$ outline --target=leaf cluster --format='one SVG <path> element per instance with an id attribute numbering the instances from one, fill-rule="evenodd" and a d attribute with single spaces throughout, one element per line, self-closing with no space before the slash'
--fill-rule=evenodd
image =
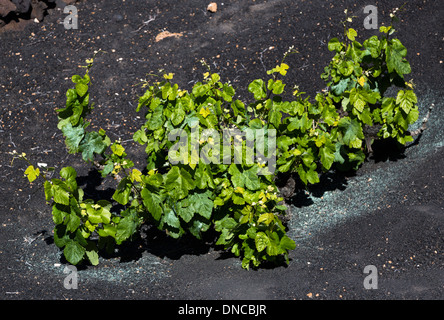
<path id="1" fill-rule="evenodd" d="M 389 138 L 397 140 L 402 145 L 413 140 L 408 131 L 409 125 L 414 123 L 418 118 L 417 98 L 413 89 L 413 84 L 405 81 L 404 76 L 411 72 L 411 67 L 406 59 L 407 51 L 399 39 L 388 37 L 395 32 L 393 26 L 380 27 L 380 36 L 374 35 L 367 39 L 361 44 L 355 39 L 357 32 L 351 28 L 346 32 L 345 40 L 341 42 L 336 38 L 331 39 L 328 44 L 328 49 L 336 53 L 329 64 L 325 69 L 321 77 L 326 81 L 329 87 L 328 96 L 349 118 L 359 122 L 363 128 L 376 126 L 380 129 L 376 132 L 378 138 Z M 386 93 L 389 88 L 397 90 L 396 96 L 388 96 Z"/>
<path id="2" fill-rule="evenodd" d="M 404 75 L 411 71 L 406 58 L 406 50 L 399 40 L 388 38 L 393 32 L 392 27 L 381 27 L 381 34 L 358 43 L 356 30 L 345 28 L 343 42 L 334 37 L 328 44 L 328 49 L 336 53 L 322 75 L 329 89 L 317 94 L 313 101 L 293 85 L 291 102 L 284 98 L 289 86 L 283 81 L 290 67 L 283 61 L 267 72 L 268 80 L 256 79 L 247 86 L 253 101 L 247 104 L 235 98 L 235 90 L 229 82 L 222 82 L 218 74 L 209 72 L 187 92 L 172 82 L 174 74 L 162 74 L 152 83 L 144 82 L 145 92 L 139 98 L 136 112 L 144 112 L 145 122 L 133 135 L 134 141 L 145 147 L 148 162 L 143 170 L 136 169 L 119 140 L 112 142 L 104 130 L 89 131 L 85 118 L 93 109 L 89 102 L 90 69 L 93 60 L 88 61 L 87 72 L 83 77 L 72 76 L 75 88 L 67 90 L 65 108 L 57 110 L 59 118 L 58 128 L 62 131 L 69 152 L 82 154 L 82 158 L 99 166 L 103 177 L 112 176 L 119 182 L 111 202 L 107 200 L 94 201 L 86 199 L 76 183 L 76 172 L 71 166 L 60 170 L 60 179 L 47 180 L 43 174 L 46 201 L 52 202 L 55 240 L 69 262 L 76 265 L 86 258 L 93 264 L 98 264 L 98 251 L 103 248 L 110 249 L 135 236 L 143 223 L 151 223 L 175 239 L 188 233 L 200 239 L 203 233 L 212 228 L 219 233 L 216 244 L 241 257 L 243 268 L 256 267 L 266 261 L 276 261 L 283 256 L 288 263 L 288 252 L 295 248 L 295 242 L 288 237 L 282 220 L 287 210 L 276 184 L 278 174 L 295 173 L 305 185 L 318 183 L 320 174 L 335 168 L 358 169 L 370 149 L 371 141 L 365 134 L 366 128 L 378 126 L 377 137 L 395 139 L 402 144 L 412 140 L 407 130 L 418 118 L 417 99 L 412 85 L 404 81 Z M 42 174 L 31 164 L 25 172 L 31 182 Z M 394 86 L 401 88 L 394 97 L 387 96 L 385 91 Z M 221 142 L 228 138 L 229 152 L 222 152 Z M 115 212 L 114 203 L 124 208 Z M 247 136 L 253 132 L 253 146 Z M 274 157 L 276 166 L 267 166 Z"/>

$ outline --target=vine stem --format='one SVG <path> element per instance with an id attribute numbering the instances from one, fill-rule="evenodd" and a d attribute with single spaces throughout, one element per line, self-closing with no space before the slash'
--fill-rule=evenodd
<path id="1" fill-rule="evenodd" d="M 411 132 L 410 135 L 413 137 L 421 134 L 425 131 L 427 127 L 426 125 L 430 116 L 432 109 L 433 111 L 434 105 L 433 103 L 432 103 L 428 110 L 427 114 L 423 120 L 422 125 L 417 129 Z"/>

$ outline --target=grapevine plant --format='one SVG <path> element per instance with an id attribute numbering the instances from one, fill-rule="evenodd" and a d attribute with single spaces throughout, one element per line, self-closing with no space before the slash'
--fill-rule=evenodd
<path id="1" fill-rule="evenodd" d="M 85 199 L 83 190 L 77 186 L 75 168 L 65 167 L 60 170 L 60 178 L 46 178 L 47 168 L 35 168 L 31 163 L 25 172 L 30 182 L 42 177 L 46 201 L 52 204 L 55 244 L 62 249 L 67 261 L 75 265 L 86 259 L 95 266 L 99 261 L 99 250 L 112 248 L 132 239 L 144 224 L 152 224 L 175 239 L 189 233 L 199 239 L 211 228 L 218 233 L 217 243 L 241 258 L 243 268 L 256 267 L 266 261 L 275 261 L 283 257 L 288 262 L 288 252 L 295 248 L 295 242 L 288 237 L 282 220 L 287 209 L 276 185 L 276 175 L 295 173 L 305 185 L 318 183 L 320 174 L 336 167 L 346 166 L 357 169 L 371 150 L 372 140 L 365 137 L 365 128 L 378 126 L 377 138 L 395 140 L 402 145 L 412 140 L 407 127 L 418 119 L 417 99 L 412 84 L 404 82 L 404 75 L 410 73 L 410 65 L 405 59 L 407 51 L 398 38 L 390 38 L 394 31 L 393 27 L 380 27 L 380 36 L 373 36 L 361 43 L 356 40 L 357 34 L 353 28 L 345 28 L 343 40 L 332 38 L 327 48 L 335 54 L 322 75 L 329 89 L 317 94 L 312 102 L 296 85 L 292 90 L 293 97 L 290 102 L 282 98 L 288 87 L 283 81 L 289 67 L 284 61 L 289 51 L 277 66 L 267 72 L 268 80 L 256 79 L 247 86 L 254 100 L 247 105 L 234 97 L 236 91 L 229 82 L 222 82 L 219 75 L 208 70 L 201 81 L 196 83 L 190 92 L 173 83 L 173 74 L 160 74 L 153 83 L 144 82 L 145 93 L 139 98 L 136 111 L 144 113 L 146 121 L 133 135 L 134 141 L 146 147 L 147 161 L 145 170 L 138 170 L 129 158 L 120 140 L 112 141 L 103 129 L 92 131 L 88 129 L 89 123 L 86 119 L 94 107 L 89 102 L 90 70 L 94 59 L 88 60 L 84 76 L 75 75 L 71 78 L 75 86 L 66 92 L 66 107 L 57 110 L 59 125 L 70 153 L 80 153 L 84 161 L 97 165 L 103 177 L 112 176 L 119 182 L 112 198 L 96 201 Z M 214 138 L 202 134 L 204 129 L 213 129 L 221 135 L 226 128 L 264 130 L 266 140 L 271 129 L 276 130 L 276 167 L 274 172 L 264 170 L 264 162 L 247 163 L 246 157 L 239 163 L 222 161 L 220 153 L 213 153 L 213 157 L 221 160 L 209 162 L 198 158 L 199 152 L 214 145 Z M 189 135 L 198 128 L 199 146 L 180 163 L 171 161 L 169 151 L 176 142 L 169 139 L 169 134 L 178 128 Z M 398 88 L 397 95 L 390 97 L 385 93 L 390 86 Z M 241 144 L 243 154 L 248 150 L 244 139 Z M 25 154 L 15 156 L 26 159 Z"/>

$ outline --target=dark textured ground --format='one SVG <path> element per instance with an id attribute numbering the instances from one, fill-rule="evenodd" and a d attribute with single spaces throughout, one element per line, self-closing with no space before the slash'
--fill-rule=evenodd
<path id="1" fill-rule="evenodd" d="M 92 119 L 94 127 L 102 127 L 114 138 L 129 139 L 144 120 L 134 110 L 142 88 L 134 86 L 149 73 L 164 69 L 175 74 L 175 80 L 187 90 L 205 72 L 198 60 L 205 58 L 224 80 L 232 80 L 241 99 L 248 100 L 247 84 L 253 79 L 265 76 L 265 71 L 275 66 L 289 46 L 294 45 L 300 54 L 290 56 L 287 61 L 290 67 L 286 82 L 296 84 L 312 95 L 324 87 L 320 74 L 332 55 L 325 46 L 329 39 L 340 35 L 344 9 L 348 8 L 356 17 L 352 25 L 362 39 L 376 32 L 363 29 L 363 6 L 373 4 L 379 8 L 379 24 L 387 23 L 390 10 L 401 6 L 404 1 L 376 1 L 365 3 L 354 1 L 224 0 L 214 14 L 205 11 L 209 1 L 88 0 L 79 4 L 79 30 L 65 30 L 61 23 L 66 15 L 57 10 L 39 24 L 31 23 L 24 31 L 0 34 L 0 224 L 0 299 L 370 299 L 444 299 L 444 199 L 444 140 L 443 69 L 444 51 L 443 4 L 438 1 L 408 1 L 397 35 L 408 49 L 408 57 L 417 91 L 422 119 L 430 103 L 435 103 L 435 109 L 429 121 L 429 127 L 418 142 L 406 150 L 403 156 L 380 154 L 365 163 L 355 176 L 346 178 L 328 177 L 306 197 L 295 197 L 290 211 L 289 232 L 299 246 L 292 252 L 289 266 L 246 271 L 241 268 L 239 260 L 211 246 L 199 245 L 186 239 L 177 242 L 165 239 L 158 233 L 146 229 L 146 239 L 125 249 L 121 256 L 104 258 L 97 267 L 89 267 L 79 271 L 79 289 L 67 290 L 63 286 L 65 264 L 52 240 L 51 210 L 45 203 L 42 191 L 22 177 L 26 164 L 16 161 L 11 165 L 9 151 L 26 152 L 33 162 L 44 162 L 59 168 L 70 164 L 80 171 L 80 182 L 90 195 L 109 195 L 112 191 L 95 185 L 96 178 L 75 155 L 67 155 L 54 110 L 64 105 L 66 90 L 71 87 L 70 76 L 84 71 L 80 67 L 98 48 L 109 52 L 99 56 L 91 72 L 93 84 L 91 91 L 96 107 Z M 366 290 L 363 285 L 365 265 L 376 265 L 379 277 L 378 290 Z M 143 166 L 143 150 L 126 141 L 128 152 Z M 156 35 L 166 30 L 184 35 L 155 42 Z M 146 25 L 142 24 L 151 17 L 156 19 Z"/>

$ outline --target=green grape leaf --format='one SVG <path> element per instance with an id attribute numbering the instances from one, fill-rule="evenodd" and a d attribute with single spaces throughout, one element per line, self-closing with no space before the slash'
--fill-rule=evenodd
<path id="1" fill-rule="evenodd" d="M 325 169 L 328 170 L 330 169 L 335 159 L 335 155 L 336 149 L 334 144 L 330 141 L 328 141 L 324 146 L 320 148 L 319 153 L 321 161 L 322 164 Z"/>
<path id="2" fill-rule="evenodd" d="M 269 242 L 266 248 L 266 251 L 267 255 L 271 256 L 275 256 L 279 254 L 281 252 L 279 246 L 279 237 L 277 233 L 275 232 L 273 232 L 269 234 Z"/>
<path id="3" fill-rule="evenodd" d="M 341 73 L 343 75 L 347 77 L 351 75 L 352 74 L 354 70 L 354 66 L 352 61 L 343 61 L 338 65 L 338 69 Z"/>
<path id="4" fill-rule="evenodd" d="M 83 79 L 80 75 L 73 75 L 71 79 L 72 79 L 72 82 L 76 84 L 82 82 L 82 78 Z"/>
<path id="5" fill-rule="evenodd" d="M 192 94 L 196 97 L 204 96 L 211 88 L 211 85 L 209 84 L 202 84 L 201 82 L 197 82 L 193 87 L 192 92 Z"/>
<path id="6" fill-rule="evenodd" d="M 65 218 L 66 217 L 70 215 L 70 210 L 68 206 L 61 205 L 56 203 L 54 203 L 52 207 L 52 214 L 53 222 L 57 225 L 62 224 Z"/>
<path id="7" fill-rule="evenodd" d="M 349 40 L 350 39 L 352 41 L 354 41 L 356 36 L 357 36 L 357 34 L 356 30 L 352 29 L 354 28 L 349 28 L 346 34 Z"/>
<path id="8" fill-rule="evenodd" d="M 143 188 L 141 192 L 142 199 L 145 206 L 156 221 L 158 221 L 161 217 L 163 211 L 162 207 L 163 199 L 160 195 L 150 191 L 146 188 Z"/>
<path id="9" fill-rule="evenodd" d="M 77 190 L 77 184 L 76 179 L 77 173 L 75 169 L 71 167 L 65 167 L 61 169 L 60 174 L 61 177 L 66 180 L 66 184 L 71 188 L 71 192 L 75 192 L 73 191 Z"/>
<path id="10" fill-rule="evenodd" d="M 257 221 L 257 223 L 263 223 L 268 226 L 270 223 L 274 221 L 275 217 L 276 216 L 272 213 L 264 213 L 260 215 Z"/>
<path id="11" fill-rule="evenodd" d="M 174 211 L 170 209 L 169 211 L 168 209 L 162 217 L 162 222 L 167 224 L 172 227 L 175 228 L 179 229 L 180 227 L 180 222 L 179 218 L 175 215 Z"/>
<path id="12" fill-rule="evenodd" d="M 181 207 L 177 208 L 177 212 L 180 217 L 187 223 L 190 222 L 194 215 L 195 211 L 194 209 L 195 209 L 193 205 L 187 205 L 189 206 Z M 181 201 L 181 205 L 182 204 L 185 202 L 189 202 L 187 201 Z M 187 198 L 184 200 L 188 200 Z"/>
<path id="13" fill-rule="evenodd" d="M 166 190 L 170 192 L 173 197 L 178 200 L 185 198 L 188 194 L 190 190 L 194 189 L 195 183 L 192 178 L 191 174 L 183 168 L 179 168 L 178 166 L 175 166 L 170 169 L 170 171 L 164 175 L 164 181 Z"/>
<path id="14" fill-rule="evenodd" d="M 243 205 L 245 204 L 245 200 L 241 197 L 235 194 L 232 195 L 232 200 L 234 204 L 239 205 Z"/>
<path id="15" fill-rule="evenodd" d="M 287 128 L 289 131 L 300 130 L 303 132 L 307 130 L 312 126 L 313 120 L 310 120 L 305 112 L 301 118 L 296 117 L 290 118 L 290 122 Z"/>
<path id="16" fill-rule="evenodd" d="M 114 238 L 117 231 L 117 228 L 114 226 L 110 224 L 104 224 L 103 227 L 103 229 L 98 229 L 98 232 L 99 236 L 103 237 L 107 237 L 110 236 Z"/>
<path id="17" fill-rule="evenodd" d="M 301 116 L 303 115 L 305 111 L 305 107 L 304 104 L 299 101 L 292 101 L 290 104 L 290 110 L 286 111 L 284 109 L 284 112 L 288 112 L 291 115 L 297 115 Z"/>
<path id="18" fill-rule="evenodd" d="M 100 154 L 105 150 L 107 146 L 102 137 L 98 132 L 87 132 L 79 147 L 79 151 L 82 152 L 82 156 L 83 160 L 88 161 L 93 161 L 94 159 L 94 153 Z"/>
<path id="19" fill-rule="evenodd" d="M 296 244 L 295 241 L 288 237 L 289 236 L 284 235 L 281 239 L 280 241 L 280 245 L 281 249 L 286 250 L 293 250 L 296 248 Z"/>
<path id="20" fill-rule="evenodd" d="M 402 78 L 404 74 L 408 74 L 412 71 L 410 65 L 404 58 L 407 54 L 407 50 L 402 44 L 399 39 L 392 39 L 390 43 L 387 44 L 386 54 L 386 58 L 387 68 L 390 73 L 396 71 Z"/>
<path id="21" fill-rule="evenodd" d="M 407 120 L 408 124 L 412 124 L 417 121 L 419 116 L 419 112 L 417 108 L 411 108 L 409 112 L 407 118 Z"/>
<path id="22" fill-rule="evenodd" d="M 73 265 L 77 265 L 83 258 L 86 251 L 86 249 L 77 242 L 73 240 L 68 240 L 63 251 L 65 257 L 67 261 Z"/>
<path id="23" fill-rule="evenodd" d="M 66 232 L 66 226 L 62 224 L 57 224 L 54 228 L 54 243 L 55 243 L 57 247 L 62 248 L 71 240 L 69 236 L 69 233 Z"/>
<path id="24" fill-rule="evenodd" d="M 264 250 L 269 244 L 270 242 L 270 240 L 267 235 L 263 232 L 260 232 L 256 233 L 255 241 L 255 245 L 258 252 L 260 252 Z"/>
<path id="25" fill-rule="evenodd" d="M 407 115 L 406 115 L 398 108 L 396 108 L 396 110 L 394 118 L 395 123 L 404 130 L 404 131 L 408 129 Z"/>
<path id="26" fill-rule="evenodd" d="M 289 66 L 287 64 L 283 63 L 280 63 L 282 64 L 276 67 L 277 72 L 278 72 L 283 76 L 285 76 L 287 73 L 287 69 L 289 69 Z"/>
<path id="27" fill-rule="evenodd" d="M 417 98 L 415 94 L 412 90 L 408 90 L 404 91 L 405 90 L 400 90 L 397 95 L 396 100 L 396 104 L 397 104 L 403 109 L 406 114 L 409 114 L 410 111 L 417 102 Z"/>
<path id="28" fill-rule="evenodd" d="M 269 123 L 273 125 L 276 129 L 278 129 L 280 124 L 281 124 L 282 114 L 280 111 L 276 110 L 278 108 L 272 108 L 269 112 L 269 117 L 268 115 L 269 121 Z"/>
<path id="29" fill-rule="evenodd" d="M 351 57 L 354 62 L 356 63 L 360 63 L 362 58 L 365 53 L 365 52 L 361 50 L 362 46 L 359 42 L 355 41 L 353 41 L 353 43 L 348 49 L 346 54 Z"/>
<path id="30" fill-rule="evenodd" d="M 378 37 L 378 36 L 375 35 L 366 40 L 365 40 L 363 44 L 366 49 L 369 50 L 370 54 L 371 54 L 372 58 L 378 58 L 379 54 L 380 56 L 381 48 L 381 42 Z"/>
<path id="31" fill-rule="evenodd" d="M 286 135 L 282 135 L 277 138 L 277 144 L 278 148 L 283 150 L 284 151 L 288 151 L 289 147 L 295 143 L 297 139 L 295 138 L 290 138 L 290 137 Z"/>
<path id="32" fill-rule="evenodd" d="M 61 204 L 68 206 L 70 205 L 69 196 L 69 189 L 67 185 L 62 181 L 58 179 L 52 179 L 52 192 L 54 199 L 55 202 Z"/>
<path id="33" fill-rule="evenodd" d="M 261 79 L 257 79 L 255 80 L 249 84 L 248 89 L 248 91 L 254 94 L 254 98 L 257 100 L 261 100 L 266 98 L 267 95 L 265 89 L 265 84 L 263 80 Z"/>
<path id="34" fill-rule="evenodd" d="M 68 223 L 66 224 L 67 228 L 67 230 L 73 233 L 75 232 L 80 225 L 80 219 L 76 214 L 72 213 L 68 216 Z"/>
<path id="35" fill-rule="evenodd" d="M 133 135 L 133 140 L 137 142 L 142 145 L 146 144 L 148 141 L 148 139 L 144 128 L 140 128 L 142 129 L 136 131 Z"/>
<path id="36" fill-rule="evenodd" d="M 191 220 L 196 213 L 205 218 L 209 220 L 211 217 L 213 210 L 213 202 L 210 198 L 211 194 L 211 190 L 207 190 L 206 192 L 202 193 L 195 193 L 190 195 L 186 198 L 180 202 L 180 208 L 178 211 L 179 216 L 187 223 Z"/>
<path id="37" fill-rule="evenodd" d="M 273 79 L 270 79 L 267 86 L 268 90 L 272 90 L 273 94 L 279 95 L 283 93 L 284 92 L 285 84 L 283 84 L 281 80 L 274 81 Z"/>
<path id="38" fill-rule="evenodd" d="M 164 122 L 164 118 L 163 114 L 164 108 L 162 104 L 159 104 L 155 109 L 153 113 L 150 113 L 151 117 L 147 122 L 147 129 L 153 131 L 160 128 L 163 124 Z"/>
<path id="39" fill-rule="evenodd" d="M 343 78 L 345 79 L 341 79 L 337 84 L 331 86 L 331 90 L 335 95 L 339 96 L 343 94 L 346 90 L 350 89 L 349 86 L 352 82 L 353 81 L 349 78 Z"/>
<path id="40" fill-rule="evenodd" d="M 231 103 L 231 107 L 233 111 L 235 117 L 237 117 L 240 115 L 244 115 L 246 112 L 245 108 L 245 104 L 241 101 L 240 100 L 236 100 Z"/>
<path id="41" fill-rule="evenodd" d="M 239 170 L 237 165 L 233 163 L 233 164 L 230 165 L 228 172 L 231 176 L 231 180 L 233 184 L 234 188 L 239 187 L 243 188 L 245 186 L 245 182 L 244 178 L 242 174 Z"/>
<path id="42" fill-rule="evenodd" d="M 44 184 L 44 186 L 45 200 L 49 202 L 52 199 L 53 195 L 52 189 L 52 185 L 50 181 L 45 181 Z"/>
<path id="43" fill-rule="evenodd" d="M 80 83 L 80 82 L 76 84 L 75 89 L 77 94 L 81 97 L 83 97 L 88 91 L 88 85 L 83 83 Z"/>
<path id="44" fill-rule="evenodd" d="M 314 184 L 319 183 L 320 179 L 319 180 L 319 176 L 315 169 L 316 168 L 316 164 L 314 167 L 310 168 L 310 170 L 306 172 L 306 178 L 309 183 Z"/>
<path id="45" fill-rule="evenodd" d="M 210 228 L 210 224 L 204 222 L 200 220 L 194 219 L 196 220 L 193 220 L 192 224 L 189 228 L 189 230 L 196 238 L 201 239 L 201 232 L 205 232 L 206 231 Z"/>
<path id="46" fill-rule="evenodd" d="M 204 193 L 195 193 L 192 198 L 192 200 L 196 202 L 194 202 L 194 206 L 196 210 L 197 213 L 203 217 L 209 220 L 211 218 L 213 210 L 213 206 L 214 206 L 213 202 L 209 197 L 211 194 L 210 190 L 209 190 Z"/>
<path id="47" fill-rule="evenodd" d="M 333 51 L 340 52 L 343 46 L 343 44 L 337 39 L 339 38 L 332 38 L 328 43 L 328 49 L 329 51 Z"/>
<path id="48" fill-rule="evenodd" d="M 75 153 L 79 151 L 79 146 L 85 135 L 85 131 L 83 126 L 79 126 L 73 127 L 71 123 L 67 122 L 61 129 L 65 138 L 65 142 L 68 148 L 70 153 Z"/>
<path id="49" fill-rule="evenodd" d="M 243 172 L 244 182 L 247 189 L 254 191 L 260 189 L 260 181 L 259 177 L 257 173 L 258 171 L 258 166 L 254 165 L 253 167 Z"/>
<path id="50" fill-rule="evenodd" d="M 186 114 L 182 104 L 179 103 L 173 111 L 172 115 L 171 116 L 171 121 L 175 127 L 176 126 L 179 125 L 184 119 Z"/>
<path id="51" fill-rule="evenodd" d="M 222 98 L 227 102 L 232 102 L 232 98 L 235 94 L 235 91 L 233 87 L 227 84 L 225 84 L 223 85 Z"/>
<path id="52" fill-rule="evenodd" d="M 119 203 L 123 205 L 125 205 L 128 203 L 130 194 L 131 194 L 131 183 L 129 179 L 127 178 L 123 178 L 119 183 L 117 188 L 113 195 L 113 199 Z"/>
<path id="53" fill-rule="evenodd" d="M 364 139 L 364 134 L 363 134 L 361 125 L 357 119 L 351 119 L 348 117 L 344 117 L 339 121 L 338 126 L 342 131 L 343 135 L 342 138 L 344 143 L 348 146 L 352 148 L 360 148 L 362 144 L 362 140 Z"/>
<path id="54" fill-rule="evenodd" d="M 85 251 L 86 255 L 91 263 L 91 264 L 95 266 L 99 264 L 99 256 L 97 250 L 98 249 L 90 249 L 92 250 L 87 250 Z"/>
<path id="55" fill-rule="evenodd" d="M 214 189 L 215 188 L 215 184 L 213 178 L 210 167 L 210 165 L 205 164 L 202 162 L 200 162 L 196 170 L 195 174 L 195 178 L 196 186 L 200 189 L 210 188 Z"/>
<path id="56" fill-rule="evenodd" d="M 111 149 L 113 153 L 114 154 L 120 157 L 123 155 L 125 150 L 123 146 L 120 144 L 116 142 L 111 145 Z"/>
<path id="57" fill-rule="evenodd" d="M 117 244 L 121 244 L 122 242 L 126 240 L 133 235 L 136 230 L 137 226 L 132 216 L 127 216 L 120 220 L 119 225 L 118 223 L 115 236 L 116 242 Z"/>
<path id="58" fill-rule="evenodd" d="M 352 104 L 359 113 L 362 113 L 367 105 L 367 102 L 371 104 L 375 104 L 380 98 L 380 94 L 377 92 L 371 92 L 364 90 L 366 89 L 358 88 L 354 88 L 350 90 L 349 99 L 350 103 Z M 371 125 L 371 118 L 369 124 Z"/>
<path id="59" fill-rule="evenodd" d="M 136 109 L 136 112 L 139 112 L 141 107 L 147 105 L 147 104 L 149 100 L 152 96 L 152 92 L 150 90 L 146 90 L 144 94 L 140 97 L 138 101 L 138 105 Z"/>
<path id="60" fill-rule="evenodd" d="M 74 126 L 76 126 L 79 122 L 82 117 L 84 108 L 83 109 L 83 105 L 78 101 L 75 101 L 75 102 L 72 108 L 72 114 L 69 119 L 71 124 Z"/>
<path id="61" fill-rule="evenodd" d="M 60 176 L 66 180 L 72 182 L 70 181 L 75 181 L 76 179 L 77 174 L 76 170 L 72 167 L 68 166 L 69 167 L 65 167 L 60 170 Z"/>

